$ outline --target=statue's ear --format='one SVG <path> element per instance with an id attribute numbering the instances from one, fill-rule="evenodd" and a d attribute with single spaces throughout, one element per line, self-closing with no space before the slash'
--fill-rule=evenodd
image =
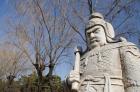
<path id="1" fill-rule="evenodd" d="M 106 32 L 105 30 L 106 34 L 108 43 L 109 42 L 113 42 L 113 40 L 115 36 L 114 28 L 113 27 L 110 23 L 106 22 Z"/>
<path id="2" fill-rule="evenodd" d="M 107 35 L 111 38 L 114 38 L 115 36 L 114 28 L 113 27 L 110 23 L 106 22 L 107 29 L 106 33 L 107 31 Z"/>

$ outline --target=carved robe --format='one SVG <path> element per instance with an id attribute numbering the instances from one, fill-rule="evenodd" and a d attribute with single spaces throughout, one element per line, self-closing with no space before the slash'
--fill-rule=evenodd
<path id="1" fill-rule="evenodd" d="M 118 43 L 114 43 L 103 46 L 99 49 L 92 49 L 92 50 L 87 52 L 83 55 L 82 55 L 80 63 L 80 75 L 79 92 L 140 92 L 140 55 L 139 51 L 134 44 L 127 42 L 120 42 Z"/>

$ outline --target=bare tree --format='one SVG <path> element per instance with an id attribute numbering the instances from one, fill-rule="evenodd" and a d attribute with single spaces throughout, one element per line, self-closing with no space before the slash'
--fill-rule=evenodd
<path id="1" fill-rule="evenodd" d="M 47 72 L 47 77 L 50 77 L 49 83 L 50 83 L 51 92 L 53 92 L 51 76 L 52 78 L 53 74 L 53 73 L 56 66 L 60 63 L 62 63 L 66 61 L 69 57 L 69 53 L 75 42 L 73 39 L 75 35 L 75 33 L 71 27 L 70 26 L 68 22 L 63 16 L 65 11 L 63 10 L 64 11 L 60 10 L 65 8 L 60 4 L 59 0 L 53 1 L 49 1 L 49 5 L 48 1 L 40 0 L 36 0 L 24 1 L 22 0 L 15 3 L 16 7 L 18 16 L 20 21 L 16 22 L 14 26 L 13 25 L 13 30 L 10 30 L 9 34 L 10 40 L 9 38 L 9 43 L 13 45 L 26 56 L 28 60 L 35 68 L 37 72 L 39 81 L 37 83 L 42 84 L 44 76 L 42 71 L 46 70 Z M 48 6 L 46 7 L 47 4 Z"/>
<path id="2" fill-rule="evenodd" d="M 139 4 L 140 2 L 137 0 L 104 0 L 106 1 L 100 0 L 47 0 L 14 0 L 16 9 L 17 17 L 18 21 L 14 22 L 15 23 L 14 27 L 14 31 L 12 31 L 14 35 L 12 36 L 13 38 L 11 42 L 13 44 L 20 50 L 24 52 L 24 53 L 28 58 L 28 59 L 32 64 L 36 68 L 40 82 L 42 81 L 43 76 L 43 72 L 45 69 L 48 70 L 47 76 L 52 76 L 54 68 L 55 68 L 57 64 L 65 60 L 64 56 L 65 57 L 68 57 L 70 55 L 68 51 L 73 44 L 74 43 L 80 44 L 85 50 L 86 48 L 85 27 L 86 24 L 89 17 L 92 12 L 101 12 L 105 17 L 108 21 L 112 23 L 118 36 L 122 36 L 122 35 L 127 37 L 128 36 L 123 34 L 132 33 L 139 33 L 138 31 L 132 31 L 129 29 L 134 29 L 133 24 L 136 20 L 135 16 L 137 15 L 137 11 L 139 11 L 139 10 L 135 4 Z M 133 21 L 129 21 L 132 19 L 133 17 Z M 129 26 L 127 25 L 132 25 L 132 26 L 127 27 Z M 139 28 L 135 28 L 137 30 Z M 125 28 L 125 31 L 121 31 L 124 30 Z M 77 41 L 74 40 L 76 39 Z"/>
<path id="3" fill-rule="evenodd" d="M 1 63 L 0 67 L 0 71 L 1 75 L 0 73 L 1 77 L 0 75 L 1 79 L 3 79 L 8 78 L 9 82 L 10 82 L 10 85 L 14 79 L 15 78 L 21 75 L 25 71 L 30 69 L 29 66 L 26 66 L 27 64 L 25 57 L 22 52 L 15 50 L 13 46 L 7 46 L 7 44 L 3 44 L 5 45 L 1 46 L 0 51 L 0 65 Z M 9 76 L 13 76 L 12 80 L 10 77 L 10 81 L 9 78 Z"/>

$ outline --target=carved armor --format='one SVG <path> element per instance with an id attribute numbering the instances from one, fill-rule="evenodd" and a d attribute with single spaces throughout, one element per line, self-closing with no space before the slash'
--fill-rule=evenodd
<path id="1" fill-rule="evenodd" d="M 103 46 L 99 49 L 94 49 L 90 51 L 83 54 L 81 58 L 80 65 L 80 75 L 79 92 L 139 92 L 140 90 L 140 53 L 138 49 L 133 43 L 127 42 L 121 42 L 117 43 L 110 44 Z M 67 91 L 65 92 L 71 92 L 66 89 Z M 69 89 L 71 89 L 69 84 Z"/>
<path id="2" fill-rule="evenodd" d="M 91 50 L 82 54 L 80 60 L 77 61 L 80 62 L 80 71 L 71 71 L 73 72 L 69 74 L 72 75 L 68 77 L 69 82 L 64 82 L 70 84 L 71 85 L 73 81 L 76 81 L 79 85 L 80 86 L 76 86 L 76 91 L 81 92 L 140 92 L 140 53 L 138 49 L 133 43 L 128 42 L 123 38 L 118 39 L 120 40 L 115 40 L 114 38 L 115 34 L 112 25 L 104 20 L 103 16 L 100 15 L 102 14 L 97 13 L 93 13 L 90 18 L 88 23 L 86 27 L 86 36 L 88 44 L 88 50 Z M 72 88 L 68 85 L 69 89 L 71 89 Z M 66 92 L 70 92 L 67 89 Z M 79 78 L 80 75 L 80 81 L 77 77 Z M 79 68 L 79 64 L 78 62 L 78 66 Z M 77 65 L 76 63 L 75 68 Z"/>
<path id="3" fill-rule="evenodd" d="M 79 86 L 79 92 L 137 92 L 133 90 L 135 86 L 135 90 L 139 90 L 139 83 L 140 79 L 138 75 L 140 74 L 140 67 L 139 69 L 140 63 L 140 54 L 138 50 L 134 44 L 126 42 L 120 42 L 118 43 L 109 44 L 104 46 L 103 46 L 99 49 L 94 49 L 90 51 L 85 53 L 81 58 L 80 71 L 81 80 Z"/>

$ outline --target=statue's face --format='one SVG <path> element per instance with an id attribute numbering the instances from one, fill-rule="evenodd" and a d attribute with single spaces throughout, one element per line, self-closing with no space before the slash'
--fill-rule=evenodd
<path id="1" fill-rule="evenodd" d="M 99 46 L 103 46 L 103 45 L 107 44 L 106 37 L 104 30 L 105 29 L 101 26 L 94 26 L 94 27 L 86 31 L 87 37 L 89 44 L 90 48 L 94 48 Z"/>

